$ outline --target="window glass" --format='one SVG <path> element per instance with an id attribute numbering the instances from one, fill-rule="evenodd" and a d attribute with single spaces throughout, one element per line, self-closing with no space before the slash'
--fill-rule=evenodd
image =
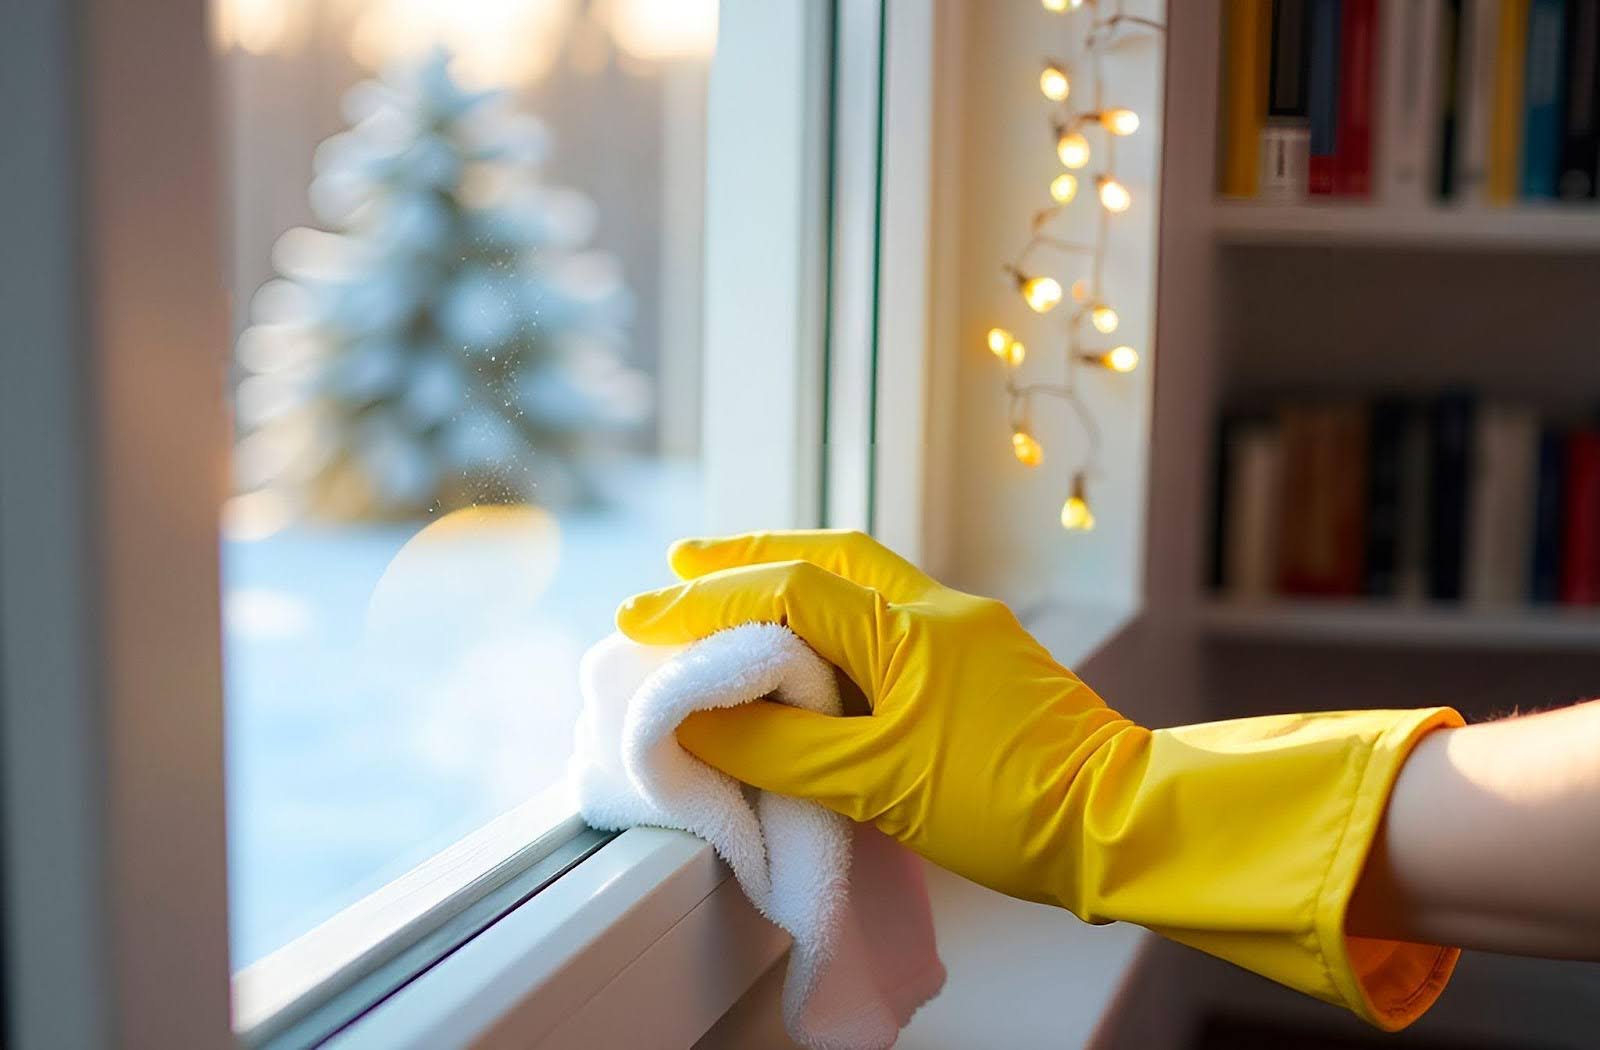
<path id="1" fill-rule="evenodd" d="M 227 87 L 235 345 L 229 381 L 235 410 L 234 490 L 222 522 L 233 965 L 251 964 L 493 817 L 561 783 L 577 701 L 576 664 L 585 646 L 608 631 L 619 598 L 665 579 L 664 546 L 701 526 L 699 379 L 706 79 L 716 33 L 716 0 L 344 0 L 217 0 L 214 19 Z"/>

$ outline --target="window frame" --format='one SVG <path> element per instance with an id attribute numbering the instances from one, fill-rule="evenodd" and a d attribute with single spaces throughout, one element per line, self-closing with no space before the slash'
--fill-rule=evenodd
<path id="1" fill-rule="evenodd" d="M 185 0 L 147 10 L 96 0 L 65 9 L 49 0 L 19 0 L 0 45 L 7 96 L 30 102 L 0 115 L 1 128 L 41 148 L 3 158 L 4 184 L 25 189 L 0 202 L 9 229 L 0 273 L 33 273 L 34 283 L 0 290 L 0 312 L 38 352 L 0 355 L 0 692 L 5 808 L 6 996 L 11 1036 L 23 1045 L 228 1046 L 230 1026 L 217 518 L 226 485 L 225 316 L 214 76 L 205 0 Z M 902 84 L 900 102 L 885 96 L 887 38 L 843 70 L 832 59 L 844 25 L 874 23 L 897 38 L 931 39 L 932 5 L 917 4 L 888 21 L 882 0 L 724 4 L 712 78 L 706 269 L 705 446 L 711 528 L 720 532 L 821 519 L 823 504 L 868 506 L 868 524 L 919 521 L 920 505 L 872 513 L 871 482 L 896 447 L 921 461 L 916 428 L 896 422 L 894 438 L 872 445 L 885 380 L 922 382 L 922 357 L 878 355 L 879 340 L 922 331 L 926 285 L 889 294 L 873 258 L 871 309 L 851 329 L 871 352 L 843 354 L 829 291 L 856 270 L 834 271 L 835 199 L 872 200 L 869 230 L 903 232 L 871 252 L 916 252 L 931 173 L 908 162 L 929 141 L 930 108 Z M 788 939 L 755 912 L 705 843 L 677 833 L 638 828 L 611 839 L 444 954 L 324 1042 L 326 1046 L 591 1045 L 604 1039 L 693 1042 L 786 950 Z M 405 914 L 437 929 L 451 914 L 549 860 L 514 817 L 468 838 L 472 863 L 435 859 L 412 874 L 457 881 Z M 867 426 L 846 439 L 826 425 L 823 404 L 839 397 L 867 407 Z M 865 105 L 878 115 L 869 134 L 835 136 L 829 114 Z M 884 205 L 882 172 L 899 168 L 913 184 L 908 206 Z M 863 473 L 830 469 L 828 445 L 873 466 Z M 880 135 L 882 112 L 912 117 L 913 134 Z M 159 79 L 145 59 L 162 54 Z"/>

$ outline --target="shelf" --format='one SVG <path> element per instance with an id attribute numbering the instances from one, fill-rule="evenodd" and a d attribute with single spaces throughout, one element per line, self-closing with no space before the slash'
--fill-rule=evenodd
<path id="1" fill-rule="evenodd" d="M 1203 606 L 1200 617 L 1201 634 L 1214 639 L 1234 641 L 1290 642 L 1409 647 L 1454 647 L 1587 650 L 1600 655 L 1600 610 L 1544 608 L 1478 609 L 1356 601 L 1283 601 L 1237 602 L 1218 600 Z"/>
<path id="2" fill-rule="evenodd" d="M 1283 205 L 1221 200 L 1213 205 L 1213 231 L 1217 243 L 1241 245 L 1361 245 L 1470 250 L 1489 249 L 1539 252 L 1600 251 L 1600 206 L 1573 205 L 1521 206 L 1500 209 L 1427 207 L 1406 209 L 1359 203 L 1326 203 Z"/>

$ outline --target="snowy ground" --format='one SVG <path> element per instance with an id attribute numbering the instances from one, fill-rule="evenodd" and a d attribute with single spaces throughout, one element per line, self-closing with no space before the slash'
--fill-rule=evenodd
<path id="1" fill-rule="evenodd" d="M 690 471 L 630 470 L 608 509 L 548 518 L 511 516 L 418 534 L 422 525 L 288 530 L 257 541 L 227 541 L 223 549 L 231 918 L 234 968 L 250 964 L 561 776 L 577 704 L 576 665 L 586 645 L 609 631 L 616 602 L 632 592 L 667 582 L 666 545 L 699 529 L 698 483 Z"/>

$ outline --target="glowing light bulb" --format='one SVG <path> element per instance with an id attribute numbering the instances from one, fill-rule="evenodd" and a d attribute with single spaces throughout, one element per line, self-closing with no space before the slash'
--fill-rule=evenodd
<path id="1" fill-rule="evenodd" d="M 1069 0 L 1041 0 L 1044 9 L 1052 13 L 1064 13 L 1068 8 Z"/>
<path id="2" fill-rule="evenodd" d="M 1095 518 L 1086 498 L 1084 478 L 1081 473 L 1074 477 L 1070 494 L 1063 505 L 1060 517 L 1062 526 L 1069 531 L 1091 531 L 1095 525 Z"/>
<path id="3" fill-rule="evenodd" d="M 1114 309 L 1102 302 L 1094 306 L 1090 313 L 1090 319 L 1094 328 L 1103 334 L 1110 334 L 1116 331 L 1119 324 L 1119 316 Z"/>
<path id="4" fill-rule="evenodd" d="M 1094 358 L 1095 362 L 1108 370 L 1123 374 L 1133 372 L 1138 366 L 1140 359 L 1138 352 L 1132 347 L 1128 345 L 1119 345 Z"/>
<path id="5" fill-rule="evenodd" d="M 1119 136 L 1126 136 L 1131 135 L 1137 131 L 1140 125 L 1140 119 L 1134 111 L 1124 108 L 1117 108 L 1102 112 L 1099 116 L 1100 124 L 1113 134 Z"/>
<path id="6" fill-rule="evenodd" d="M 1055 201 L 1062 204 L 1070 203 L 1076 196 L 1078 188 L 1078 180 L 1072 173 L 1062 173 L 1052 180 L 1050 187 L 1050 194 Z"/>
<path id="7" fill-rule="evenodd" d="M 1038 313 L 1046 313 L 1058 305 L 1062 297 L 1062 288 L 1056 280 L 1047 276 L 1025 277 L 1018 275 L 1018 287 L 1023 297 L 1031 309 Z"/>
<path id="8" fill-rule="evenodd" d="M 1110 176 L 1101 175 L 1097 180 L 1098 194 L 1103 206 L 1109 211 L 1115 213 L 1125 212 L 1131 206 L 1131 194 L 1125 186 Z"/>
<path id="9" fill-rule="evenodd" d="M 1057 145 L 1058 156 L 1062 164 L 1069 169 L 1080 169 L 1088 164 L 1090 157 L 1090 147 L 1087 139 L 1081 132 L 1071 131 L 1060 136 Z"/>
<path id="10" fill-rule="evenodd" d="M 1055 102 L 1061 102 L 1068 98 L 1071 86 L 1070 79 L 1067 73 L 1060 67 L 1053 63 L 1047 63 L 1040 75 L 1039 83 L 1041 91 L 1048 100 Z"/>
<path id="11" fill-rule="evenodd" d="M 999 355 L 1006 365 L 1013 368 L 1019 367 L 1026 358 L 1026 349 L 1023 343 L 1013 340 L 1008 345 L 1003 352 Z"/>
<path id="12" fill-rule="evenodd" d="M 1007 348 L 1013 341 L 1013 335 L 1003 328 L 995 327 L 989 330 L 986 337 L 987 345 L 990 351 L 998 356 L 1003 356 Z"/>
<path id="13" fill-rule="evenodd" d="M 1036 467 L 1042 462 L 1043 456 L 1042 446 L 1024 428 L 1018 428 L 1013 432 L 1012 437 L 1013 452 L 1018 461 L 1028 467 Z"/>

